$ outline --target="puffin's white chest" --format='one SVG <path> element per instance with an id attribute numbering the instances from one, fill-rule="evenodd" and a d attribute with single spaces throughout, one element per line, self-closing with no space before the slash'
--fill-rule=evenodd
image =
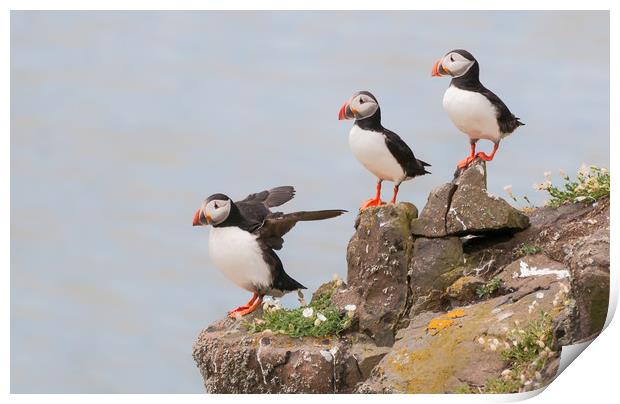
<path id="1" fill-rule="evenodd" d="M 473 139 L 487 139 L 496 142 L 500 140 L 501 135 L 497 121 L 497 114 L 495 108 L 485 96 L 477 92 L 463 90 L 451 85 L 446 91 L 443 98 L 443 107 L 456 127 Z"/>
<path id="2" fill-rule="evenodd" d="M 271 283 L 271 273 L 269 268 L 265 262 L 259 245 L 255 235 L 236 227 L 224 227 L 220 228 L 214 227 L 210 230 L 208 250 L 210 258 L 215 266 L 231 281 L 241 287 L 251 292 L 255 292 L 255 285 L 261 285 L 266 286 Z"/>
<path id="3" fill-rule="evenodd" d="M 354 155 L 362 164 L 367 169 L 379 178 L 383 180 L 398 181 L 404 179 L 405 175 L 404 171 L 387 147 L 384 135 L 381 133 L 362 129 L 355 124 L 349 133 L 349 145 Z"/>

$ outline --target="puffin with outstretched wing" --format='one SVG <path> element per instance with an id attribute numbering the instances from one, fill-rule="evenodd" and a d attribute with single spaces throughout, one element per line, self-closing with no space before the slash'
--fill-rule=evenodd
<path id="1" fill-rule="evenodd" d="M 283 236 L 293 228 L 297 222 L 328 219 L 344 214 L 345 210 L 300 211 L 292 213 L 272 212 L 270 208 L 280 206 L 293 198 L 296 192 L 292 186 L 282 186 L 250 195 L 241 201 L 234 202 L 227 196 L 220 193 L 209 196 L 195 214 L 193 221 L 194 226 L 211 225 L 208 250 L 212 262 L 227 278 L 240 287 L 254 294 L 248 303 L 229 312 L 229 317 L 243 316 L 252 312 L 260 305 L 265 295 L 278 297 L 295 290 L 306 288 L 289 276 L 284 270 L 282 262 L 274 250 L 280 250 L 283 245 Z"/>

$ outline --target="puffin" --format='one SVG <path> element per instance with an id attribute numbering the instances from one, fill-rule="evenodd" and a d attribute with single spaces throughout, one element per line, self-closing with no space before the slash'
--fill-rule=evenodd
<path id="1" fill-rule="evenodd" d="M 283 246 L 283 236 L 293 228 L 297 222 L 321 220 L 338 217 L 347 211 L 341 210 L 301 211 L 292 213 L 272 212 L 270 208 L 279 206 L 291 200 L 296 193 L 293 186 L 282 186 L 249 195 L 244 200 L 233 202 L 226 194 L 217 193 L 206 198 L 194 216 L 192 226 L 211 226 L 208 242 L 208 251 L 211 261 L 227 278 L 238 286 L 252 293 L 252 297 L 247 303 L 228 312 L 229 317 L 234 318 L 246 315 L 256 310 L 265 295 L 279 297 L 289 292 L 306 288 L 287 274 L 280 259 L 274 250 L 280 250 Z"/>
<path id="2" fill-rule="evenodd" d="M 479 79 L 479 64 L 469 51 L 457 49 L 449 52 L 434 64 L 432 71 L 432 77 L 439 77 L 447 75 L 452 77 L 451 82 L 443 97 L 443 107 L 456 127 L 470 138 L 470 155 L 458 162 L 457 167 L 461 169 L 465 168 L 477 157 L 485 161 L 492 161 L 498 149 L 501 140 L 511 134 L 520 126 L 525 125 L 508 108 L 500 98 L 482 85 Z M 476 153 L 476 142 L 481 139 L 491 140 L 494 144 L 493 150 L 490 156 L 483 152 Z"/>
<path id="3" fill-rule="evenodd" d="M 342 106 L 339 111 L 338 120 L 356 119 L 349 134 L 349 145 L 354 155 L 363 166 L 378 178 L 375 197 L 367 200 L 361 205 L 360 211 L 372 206 L 386 205 L 381 199 L 381 191 L 382 181 L 387 180 L 394 183 L 393 194 L 390 203 L 395 204 L 401 182 L 423 175 L 431 173 L 425 169 L 431 165 L 416 158 L 411 149 L 397 134 L 383 127 L 381 123 L 381 111 L 376 97 L 368 91 L 357 91 Z"/>

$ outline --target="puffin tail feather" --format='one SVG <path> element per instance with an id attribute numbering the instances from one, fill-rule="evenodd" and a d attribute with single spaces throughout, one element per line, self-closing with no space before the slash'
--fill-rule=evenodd
<path id="1" fill-rule="evenodd" d="M 338 210 L 330 210 L 308 211 L 302 211 L 286 214 L 283 216 L 292 218 L 296 221 L 310 221 L 323 220 L 333 218 L 341 215 L 348 211 L 336 209 Z"/>
<path id="2" fill-rule="evenodd" d="M 418 163 L 423 166 L 425 167 L 429 167 L 432 165 L 421 160 L 417 159 Z"/>

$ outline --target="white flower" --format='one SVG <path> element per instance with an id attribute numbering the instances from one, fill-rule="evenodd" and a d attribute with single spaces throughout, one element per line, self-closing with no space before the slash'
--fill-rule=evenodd
<path id="1" fill-rule="evenodd" d="M 484 345 L 485 343 L 485 339 L 483 337 L 479 337 L 478 340 L 477 340 L 479 344 Z"/>
<path id="2" fill-rule="evenodd" d="M 577 202 L 581 202 L 585 200 L 587 198 L 584 196 L 577 196 L 579 197 L 575 197 L 574 201 Z"/>
<path id="3" fill-rule="evenodd" d="M 317 311 L 316 317 L 317 315 L 317 319 L 318 319 L 323 322 L 323 321 L 327 321 L 327 319 L 322 313 L 318 312 Z"/>
<path id="4" fill-rule="evenodd" d="M 319 326 L 320 325 L 322 321 L 318 318 L 317 318 L 314 323 L 315 326 Z"/>
<path id="5" fill-rule="evenodd" d="M 502 374 L 501 375 L 505 377 L 510 375 L 512 374 L 512 370 L 508 369 L 506 369 L 500 373 Z"/>
<path id="6" fill-rule="evenodd" d="M 347 311 L 355 311 L 356 309 L 356 305 L 352 304 L 348 304 L 343 308 Z"/>
<path id="7" fill-rule="evenodd" d="M 509 196 L 513 197 L 513 192 L 512 185 L 505 185 L 503 189 Z"/>
<path id="8" fill-rule="evenodd" d="M 545 181 L 544 183 L 536 184 L 533 185 L 534 189 L 539 190 L 546 190 L 550 188 L 551 188 L 552 185 L 550 181 Z"/>
<path id="9" fill-rule="evenodd" d="M 303 317 L 308 318 L 312 317 L 314 312 L 313 309 L 314 308 L 309 307 L 307 308 L 305 308 L 302 313 Z"/>
<path id="10" fill-rule="evenodd" d="M 562 178 L 566 178 L 568 176 L 566 172 L 562 169 L 560 169 L 559 172 Z"/>
<path id="11" fill-rule="evenodd" d="M 578 175 L 583 176 L 587 176 L 589 173 L 589 167 L 584 163 L 583 163 L 578 170 Z"/>
<path id="12" fill-rule="evenodd" d="M 552 179 L 551 178 L 552 173 L 549 171 L 547 171 L 543 173 L 544 177 L 548 180 Z"/>

